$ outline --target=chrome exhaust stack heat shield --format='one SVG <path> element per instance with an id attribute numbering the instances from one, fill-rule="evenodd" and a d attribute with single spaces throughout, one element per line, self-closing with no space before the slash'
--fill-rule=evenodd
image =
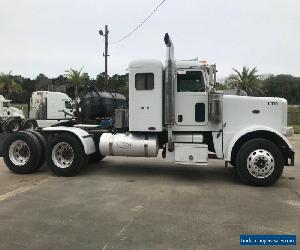
<path id="1" fill-rule="evenodd" d="M 125 133 L 114 134 L 110 133 L 105 133 L 101 135 L 99 145 L 100 149 L 100 153 L 104 156 L 119 156 L 142 157 L 157 157 L 159 148 L 158 136 L 154 135 Z"/>
<path id="2" fill-rule="evenodd" d="M 168 34 L 169 33 L 166 33 L 164 39 L 167 51 L 166 62 L 165 84 L 165 111 L 164 109 L 165 124 L 168 130 L 168 149 L 171 153 L 174 149 L 173 134 L 173 127 L 175 123 L 175 113 L 174 94 L 175 72 L 174 47 L 171 39 Z"/>
<path id="3" fill-rule="evenodd" d="M 169 37 L 168 33 L 166 33 L 164 39 L 164 41 L 166 45 L 167 52 L 166 59 L 165 90 L 165 124 L 168 125 L 173 124 L 175 123 L 174 98 L 174 78 L 175 70 L 174 51 L 174 47 L 170 37 Z"/>

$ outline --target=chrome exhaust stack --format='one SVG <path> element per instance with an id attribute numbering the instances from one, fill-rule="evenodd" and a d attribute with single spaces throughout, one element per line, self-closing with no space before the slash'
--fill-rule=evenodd
<path id="1" fill-rule="evenodd" d="M 171 39 L 168 34 L 169 33 L 166 33 L 164 39 L 165 44 L 167 49 L 166 57 L 166 61 L 165 84 L 165 99 L 164 120 L 168 130 L 168 149 L 171 153 L 174 149 L 174 145 L 172 132 L 175 121 L 175 110 L 174 95 L 175 75 L 176 67 L 175 69 L 174 51 L 174 47 Z"/>

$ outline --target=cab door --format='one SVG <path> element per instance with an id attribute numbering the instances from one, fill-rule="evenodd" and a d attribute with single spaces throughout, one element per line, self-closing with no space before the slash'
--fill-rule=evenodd
<path id="1" fill-rule="evenodd" d="M 203 73 L 200 69 L 195 69 L 191 70 L 177 70 L 177 78 L 175 92 L 175 121 L 178 126 L 205 126 L 208 122 L 208 95 L 205 89 L 205 81 Z"/>

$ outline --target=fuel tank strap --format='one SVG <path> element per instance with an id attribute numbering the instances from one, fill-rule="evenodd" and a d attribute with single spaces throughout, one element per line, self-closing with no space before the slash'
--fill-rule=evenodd
<path id="1" fill-rule="evenodd" d="M 146 133 L 144 141 L 144 153 L 145 157 L 146 157 L 150 156 L 148 154 L 148 136 Z"/>
<path id="2" fill-rule="evenodd" d="M 114 155 L 113 152 L 113 138 L 115 137 L 111 136 L 109 142 L 109 155 L 113 156 Z"/>

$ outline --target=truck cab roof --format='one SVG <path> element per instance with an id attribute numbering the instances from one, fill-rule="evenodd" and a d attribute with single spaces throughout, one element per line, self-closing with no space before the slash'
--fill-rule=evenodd
<path id="1" fill-rule="evenodd" d="M 156 59 L 135 59 L 137 60 L 132 60 L 129 64 L 129 68 L 154 68 L 165 68 L 165 67 L 161 61 Z M 210 65 L 208 64 L 204 64 L 200 61 L 196 60 L 175 60 L 176 68 L 177 69 L 200 69 L 209 68 Z"/>

